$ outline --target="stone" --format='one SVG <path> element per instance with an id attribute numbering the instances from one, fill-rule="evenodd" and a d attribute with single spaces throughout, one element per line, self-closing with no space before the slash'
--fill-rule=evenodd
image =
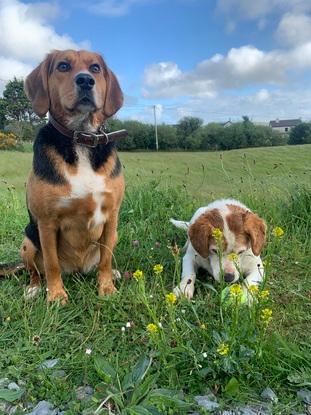
<path id="1" fill-rule="evenodd" d="M 271 402 L 276 403 L 278 402 L 278 398 L 274 391 L 271 388 L 267 387 L 262 391 L 261 396 L 262 398 L 266 400 Z"/>
<path id="2" fill-rule="evenodd" d="M 88 399 L 93 395 L 94 391 L 92 387 L 88 386 L 81 386 L 77 388 L 76 389 L 76 394 L 77 400 L 83 400 Z"/>
<path id="3" fill-rule="evenodd" d="M 40 401 L 33 409 L 32 411 L 27 413 L 26 415 L 57 415 L 57 411 L 53 409 L 53 405 L 47 401 Z"/>
<path id="4" fill-rule="evenodd" d="M 302 389 L 297 392 L 297 397 L 298 397 L 300 401 L 302 401 L 308 405 L 310 405 L 311 403 L 311 391 L 307 389 Z"/>
<path id="5" fill-rule="evenodd" d="M 213 411 L 219 408 L 220 406 L 216 401 L 216 397 L 212 394 L 207 394 L 209 395 L 197 396 L 194 398 L 197 404 L 201 407 L 208 411 Z"/>
<path id="6" fill-rule="evenodd" d="M 57 365 L 57 364 L 59 361 L 59 359 L 49 359 L 45 361 L 38 366 L 39 369 L 50 369 Z"/>
<path id="7" fill-rule="evenodd" d="M 8 384 L 7 388 L 11 390 L 19 390 L 20 388 L 21 387 L 14 382 L 12 382 Z"/>
<path id="8" fill-rule="evenodd" d="M 271 413 L 267 407 L 260 405 L 246 405 L 246 406 L 238 408 L 237 413 L 239 415 L 270 415 Z"/>

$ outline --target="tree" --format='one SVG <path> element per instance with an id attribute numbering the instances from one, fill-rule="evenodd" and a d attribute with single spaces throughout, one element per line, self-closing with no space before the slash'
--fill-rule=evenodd
<path id="1" fill-rule="evenodd" d="M 24 89 L 24 84 L 23 80 L 19 80 L 15 78 L 7 83 L 3 93 L 3 98 L 5 109 L 5 114 L 6 120 L 11 121 L 29 121 L 31 122 L 40 120 L 34 112 L 33 112 L 31 103 L 26 96 Z"/>
<path id="2" fill-rule="evenodd" d="M 0 98 L 0 129 L 3 129 L 5 125 L 6 117 L 6 109 L 5 100 L 2 98 Z"/>
<path id="3" fill-rule="evenodd" d="M 176 149 L 178 146 L 177 135 L 177 131 L 175 127 L 170 125 L 162 124 L 160 125 L 158 125 L 158 135 L 159 149 L 161 150 Z"/>
<path id="4" fill-rule="evenodd" d="M 311 142 L 311 123 L 300 123 L 291 130 L 289 139 L 288 143 L 292 145 L 299 144 L 310 144 Z"/>
<path id="5" fill-rule="evenodd" d="M 179 146 L 182 148 L 187 148 L 186 145 L 186 138 L 194 133 L 197 129 L 203 125 L 203 120 L 199 118 L 195 117 L 188 116 L 183 118 L 178 122 L 177 127 L 177 134 Z"/>

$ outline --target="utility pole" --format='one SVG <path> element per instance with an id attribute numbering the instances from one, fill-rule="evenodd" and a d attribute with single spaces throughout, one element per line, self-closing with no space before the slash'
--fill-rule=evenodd
<path id="1" fill-rule="evenodd" d="M 156 151 L 160 150 L 159 149 L 158 140 L 157 125 L 156 110 L 156 105 L 153 105 L 154 115 L 155 132 L 156 147 Z"/>

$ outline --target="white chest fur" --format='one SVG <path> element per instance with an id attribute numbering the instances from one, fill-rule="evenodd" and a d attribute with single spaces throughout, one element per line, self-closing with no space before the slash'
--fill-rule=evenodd
<path id="1" fill-rule="evenodd" d="M 68 171 L 65 172 L 65 176 L 70 185 L 71 188 L 69 196 L 61 198 L 59 202 L 60 206 L 64 207 L 69 206 L 73 199 L 83 199 L 89 195 L 91 195 L 96 206 L 90 224 L 92 226 L 96 226 L 105 222 L 105 216 L 102 211 L 102 207 L 104 203 L 105 182 L 103 176 L 96 173 L 93 169 L 90 162 L 88 151 L 86 148 L 78 147 L 77 151 L 78 163 L 76 174 L 72 174 Z"/>

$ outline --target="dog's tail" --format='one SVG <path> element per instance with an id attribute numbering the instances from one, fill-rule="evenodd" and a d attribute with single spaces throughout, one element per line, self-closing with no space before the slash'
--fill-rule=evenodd
<path id="1" fill-rule="evenodd" d="M 25 267 L 24 263 L 20 262 L 16 262 L 12 263 L 0 264 L 0 278 L 6 277 L 7 275 L 12 274 L 18 274 L 24 270 L 25 268 Z"/>
<path id="2" fill-rule="evenodd" d="M 181 221 L 176 220 L 171 218 L 170 221 L 172 224 L 178 228 L 185 230 L 188 230 L 189 226 L 189 222 Z"/>

